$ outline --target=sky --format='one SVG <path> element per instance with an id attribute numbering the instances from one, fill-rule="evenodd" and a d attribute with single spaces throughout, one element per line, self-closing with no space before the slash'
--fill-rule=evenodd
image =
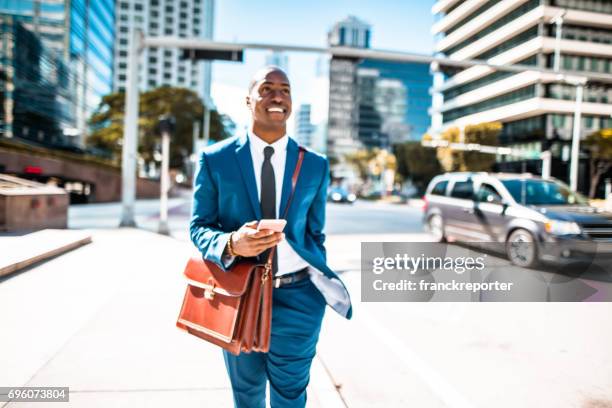
<path id="1" fill-rule="evenodd" d="M 431 13 L 432 0 L 311 0 L 303 1 L 255 0 L 216 0 L 214 40 L 226 42 L 283 44 L 326 47 L 327 43 L 327 33 L 335 23 L 351 15 L 371 24 L 371 48 L 431 54 L 433 49 L 433 37 L 430 31 L 434 19 Z M 245 105 L 246 88 L 251 77 L 265 62 L 266 51 L 245 51 L 243 63 L 229 62 L 213 62 L 212 87 L 212 96 L 218 110 L 231 116 L 240 128 L 248 124 L 249 115 Z M 319 106 L 322 97 L 320 84 L 316 85 L 317 60 L 322 57 L 316 54 L 300 53 L 288 53 L 289 59 L 288 73 L 292 86 L 294 113 L 300 103 L 312 103 Z M 292 119 L 288 125 L 292 130 Z"/>

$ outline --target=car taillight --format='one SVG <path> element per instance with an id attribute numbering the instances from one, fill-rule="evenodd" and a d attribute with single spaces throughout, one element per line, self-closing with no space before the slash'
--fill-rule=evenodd
<path id="1" fill-rule="evenodd" d="M 425 196 L 423 196 L 423 205 L 422 209 L 423 207 L 423 212 L 426 212 L 428 208 L 428 204 L 427 197 Z"/>

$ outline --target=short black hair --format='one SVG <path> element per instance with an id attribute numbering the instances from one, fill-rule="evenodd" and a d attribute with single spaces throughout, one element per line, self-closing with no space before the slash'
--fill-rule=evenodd
<path id="1" fill-rule="evenodd" d="M 277 71 L 282 73 L 288 80 L 288 76 L 285 71 L 281 68 L 277 66 L 273 65 L 269 65 L 261 68 L 254 74 L 249 84 L 248 91 L 250 95 L 255 85 L 266 75 L 271 72 Z"/>

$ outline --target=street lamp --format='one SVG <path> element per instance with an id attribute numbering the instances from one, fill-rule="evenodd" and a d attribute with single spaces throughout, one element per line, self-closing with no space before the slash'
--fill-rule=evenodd
<path id="1" fill-rule="evenodd" d="M 128 57 L 127 86 L 125 100 L 124 135 L 122 150 L 122 210 L 120 227 L 136 227 L 134 216 L 134 207 L 136 192 L 136 168 L 138 133 L 138 106 L 139 102 L 138 83 L 138 61 L 143 42 L 143 35 L 140 30 L 132 29 Z"/>
<path id="2" fill-rule="evenodd" d="M 169 173 L 170 147 L 170 135 L 174 132 L 175 124 L 175 118 L 169 115 L 164 115 L 159 118 L 158 130 L 162 137 L 162 157 L 160 183 L 161 194 L 160 195 L 160 216 L 158 230 L 159 234 L 169 235 L 168 218 L 168 195 L 170 184 Z"/>
<path id="3" fill-rule="evenodd" d="M 562 35 L 562 27 L 566 10 L 563 10 L 561 13 L 551 20 L 552 23 L 556 25 L 556 37 L 555 44 L 554 65 L 554 71 L 559 73 L 560 67 L 560 50 Z"/>
<path id="4" fill-rule="evenodd" d="M 576 96 L 574 113 L 573 128 L 571 153 L 570 170 L 570 186 L 573 191 L 577 191 L 578 183 L 579 155 L 580 147 L 581 119 L 582 121 L 581 115 L 584 87 L 587 82 L 587 78 L 583 77 L 576 77 L 559 75 L 559 79 L 576 87 Z"/>

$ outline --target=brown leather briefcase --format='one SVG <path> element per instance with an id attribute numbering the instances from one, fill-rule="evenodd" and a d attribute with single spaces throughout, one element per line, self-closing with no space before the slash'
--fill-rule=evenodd
<path id="1" fill-rule="evenodd" d="M 234 354 L 253 351 L 267 352 L 269 348 L 271 320 L 272 292 L 272 280 L 270 262 L 260 265 L 250 262 L 240 262 L 228 272 L 224 272 L 213 263 L 194 256 L 189 261 L 184 273 L 188 284 L 180 314 L 177 323 L 178 327 L 192 334 L 219 346 Z"/>
<path id="2" fill-rule="evenodd" d="M 272 261 L 275 251 L 275 246 L 269 253 L 266 263 L 262 265 L 246 260 L 239 261 L 226 273 L 214 263 L 195 256 L 189 260 L 184 272 L 188 285 L 176 325 L 189 333 L 221 347 L 236 355 L 242 352 L 258 351 L 265 352 L 269 350 L 270 342 L 272 307 Z M 292 178 L 292 189 L 283 215 L 285 219 L 292 200 L 304 155 L 304 149 L 300 147 L 298 159 Z"/>

